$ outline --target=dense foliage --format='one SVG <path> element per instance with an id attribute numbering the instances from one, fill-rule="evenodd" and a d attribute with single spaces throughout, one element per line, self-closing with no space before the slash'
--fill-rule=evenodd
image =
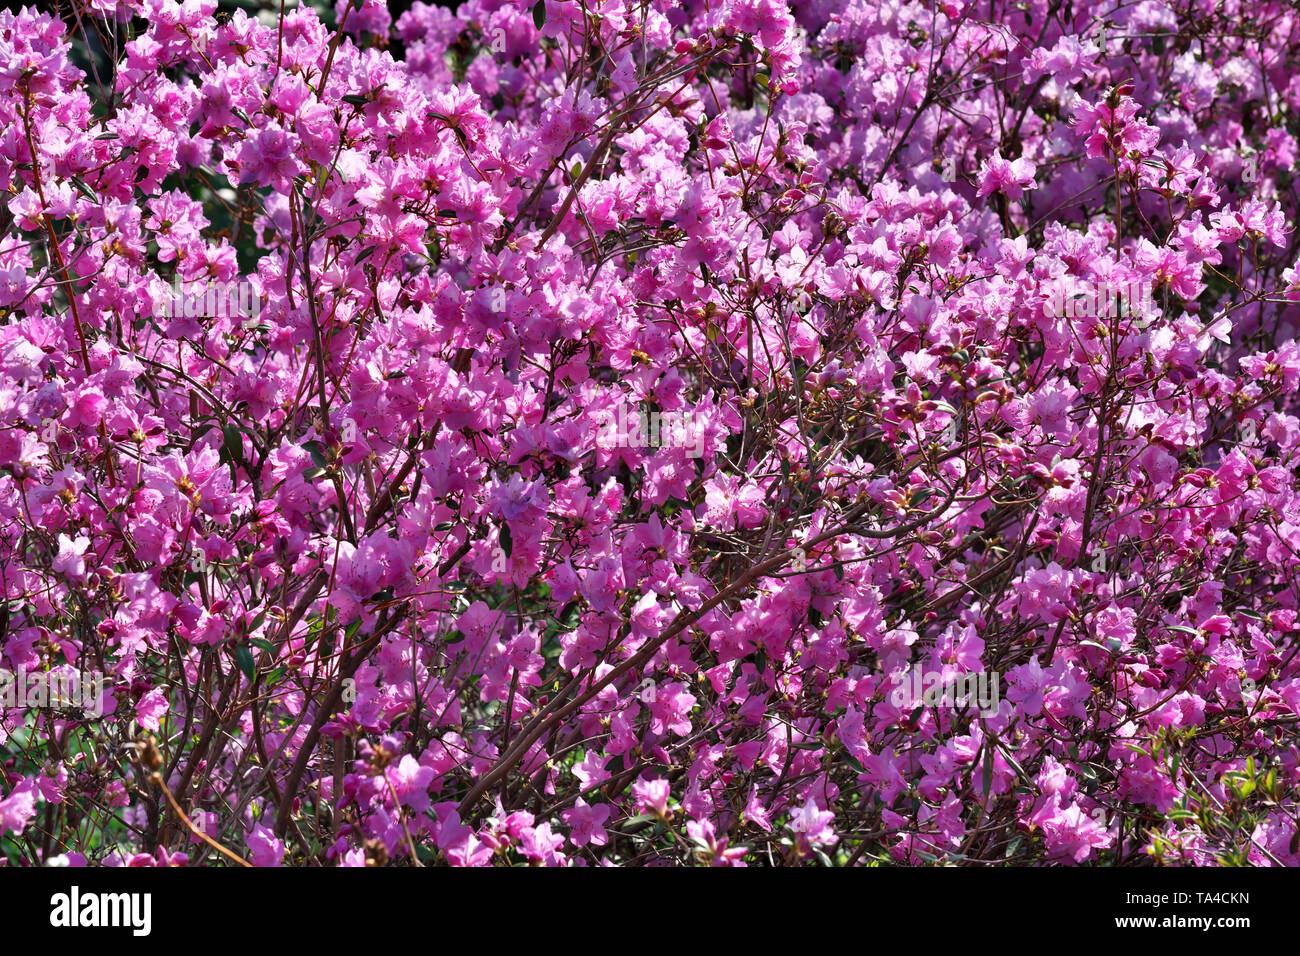
<path id="1" fill-rule="evenodd" d="M 1300 16 L 1286 0 L 1153 0 L 1112 4 L 998 0 L 468 0 L 453 11 L 420 3 L 394 20 L 382 1 L 219 14 L 215 0 L 73 0 L 60 13 L 0 12 L 0 660 L 12 695 L 0 699 L 0 847 L 11 864 L 431 865 L 1299 864 L 1300 365 L 1295 172 L 1300 114 Z M 103 693 L 72 704 L 37 692 L 72 674 Z"/>

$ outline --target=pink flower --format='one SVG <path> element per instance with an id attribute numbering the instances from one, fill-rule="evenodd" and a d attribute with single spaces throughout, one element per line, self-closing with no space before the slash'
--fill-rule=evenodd
<path id="1" fill-rule="evenodd" d="M 1054 856 L 1064 856 L 1076 863 L 1082 863 L 1094 854 L 1096 850 L 1111 846 L 1115 839 L 1102 823 L 1088 814 L 1077 804 L 1072 803 L 1067 806 L 1049 805 L 1050 810 L 1036 818 L 1042 829 L 1047 851 Z"/>
<path id="2" fill-rule="evenodd" d="M 752 834 L 788 828 L 780 863 L 818 865 L 835 851 L 944 866 L 963 853 L 1019 865 L 1118 864 L 1115 819 L 1167 815 L 1204 784 L 1226 799 L 1238 772 L 1276 768 L 1281 797 L 1258 785 L 1236 808 L 1255 819 L 1249 848 L 1222 819 L 1154 821 L 1147 849 L 1156 863 L 1293 863 L 1295 753 L 1274 728 L 1300 713 L 1300 275 L 1293 238 L 1300 13 L 1286 0 L 1238 4 L 1267 29 L 1249 43 L 1205 0 L 1192 51 L 1166 42 L 1182 14 L 1138 3 L 1100 28 L 1080 13 L 1044 24 L 1040 3 L 991 23 L 964 0 L 920 4 L 735 0 L 641 5 L 491 0 L 454 10 L 421 2 L 395 19 L 382 0 L 217 17 L 210 1 L 89 2 L 91 14 L 140 14 L 133 39 L 96 51 L 70 11 L 1 11 L 0 180 L 11 228 L 0 242 L 0 647 L 0 832 L 12 862 L 26 866 L 90 857 L 118 867 L 221 861 L 171 826 L 146 853 L 131 842 L 147 821 L 93 719 L 51 692 L 72 671 L 112 688 L 104 702 L 154 735 L 196 823 L 218 808 L 246 813 L 243 855 L 278 866 L 296 829 L 338 865 L 743 865 Z M 112 813 L 91 830 L 37 807 L 84 799 Z M 1189 734 L 1177 774 L 1146 737 Z M 970 706 L 977 673 L 1009 707 Z M 911 700 L 900 680 L 929 673 L 930 702 Z"/>
<path id="3" fill-rule="evenodd" d="M 648 704 L 651 714 L 651 730 L 656 734 L 669 733 L 681 735 L 689 733 L 692 725 L 689 715 L 697 700 L 694 696 L 687 692 L 687 687 L 683 682 L 673 681 L 657 687 L 653 701 Z"/>
<path id="4" fill-rule="evenodd" d="M 998 151 L 986 162 L 980 174 L 977 195 L 982 197 L 996 191 L 1002 192 L 1012 201 L 1020 199 L 1025 188 L 1033 188 L 1036 165 L 1031 161 L 1023 157 L 1010 161 L 1003 159 Z"/>
<path id="5" fill-rule="evenodd" d="M 1033 658 L 1025 664 L 1011 670 L 1007 676 L 1011 685 L 1006 693 L 1007 697 L 1024 717 L 1033 717 L 1043 712 L 1044 694 L 1047 686 L 1048 676 L 1037 659 Z"/>
<path id="6" fill-rule="evenodd" d="M 670 789 L 668 781 L 663 779 L 639 779 L 633 785 L 632 789 L 635 808 L 638 813 L 647 813 L 664 820 L 671 817 L 671 812 L 668 808 L 668 801 L 670 794 Z"/>
<path id="7" fill-rule="evenodd" d="M 1128 607 L 1122 608 L 1112 602 L 1096 614 L 1093 622 L 1094 632 L 1101 641 L 1117 641 L 1119 647 L 1126 647 L 1135 639 L 1137 611 Z"/>
<path id="8" fill-rule="evenodd" d="M 434 836 L 434 842 L 444 853 L 452 866 L 484 866 L 490 863 L 493 853 L 492 843 L 478 836 L 472 828 L 461 823 L 458 812 L 453 804 L 443 803 L 434 808 L 439 820 Z"/>
<path id="9" fill-rule="evenodd" d="M 306 166 L 294 157 L 294 139 L 282 129 L 265 128 L 245 142 L 240 153 L 241 173 L 239 182 L 251 182 L 261 185 L 268 185 L 280 193 L 289 191 L 293 179 L 306 170 Z"/>
<path id="10" fill-rule="evenodd" d="M 246 842 L 251 854 L 250 862 L 256 867 L 275 867 L 280 866 L 286 849 L 283 842 L 276 838 L 271 830 L 259 823 L 255 825 L 247 837 Z"/>
<path id="11" fill-rule="evenodd" d="M 1108 92 L 1105 99 L 1092 105 L 1081 99 L 1075 106 L 1073 123 L 1079 136 L 1085 137 L 1086 156 L 1096 157 L 1114 153 L 1125 157 L 1131 152 L 1148 153 L 1157 146 L 1160 136 L 1158 130 L 1137 119 L 1138 105 L 1129 95 L 1133 90 L 1132 84 L 1124 84 Z"/>
<path id="12" fill-rule="evenodd" d="M 58 538 L 59 550 L 53 561 L 51 566 L 54 571 L 65 575 L 72 581 L 84 581 L 86 577 L 86 567 L 85 556 L 90 544 L 90 539 L 84 536 L 70 538 L 65 534 L 59 533 Z"/>
<path id="13" fill-rule="evenodd" d="M 7 796 L 0 800 L 0 834 L 22 831 L 35 816 L 36 812 L 35 805 L 39 795 L 39 789 L 35 781 L 25 777 Z"/>
<path id="14" fill-rule="evenodd" d="M 435 776 L 434 769 L 422 765 L 410 754 L 403 754 L 396 767 L 385 771 L 400 804 L 419 812 L 427 811 L 429 807 L 428 789 Z"/>
<path id="15" fill-rule="evenodd" d="M 712 866 L 724 866 L 745 867 L 744 857 L 748 851 L 748 847 L 728 847 L 728 838 L 716 836 L 713 824 L 709 821 L 689 820 L 686 825 L 687 834 L 697 845 L 700 856 Z"/>
<path id="16" fill-rule="evenodd" d="M 148 730 L 159 731 L 161 724 L 161 719 L 169 711 L 169 703 L 163 688 L 154 688 L 141 697 L 137 703 L 135 710 L 136 718 L 142 727 Z"/>
<path id="17" fill-rule="evenodd" d="M 580 796 L 574 807 L 561 813 L 561 818 L 571 826 L 570 841 L 579 848 L 590 843 L 594 845 L 605 845 L 609 840 L 602 825 L 610 818 L 610 806 L 603 804 L 589 806 Z"/>
<path id="18" fill-rule="evenodd" d="M 558 851 L 564 842 L 564 837 L 552 833 L 550 823 L 544 823 L 539 826 L 526 829 L 521 836 L 521 850 L 529 860 L 546 865 L 560 865 L 564 858 Z"/>
<path id="19" fill-rule="evenodd" d="M 810 855 L 814 846 L 832 846 L 837 843 L 839 838 L 833 827 L 834 814 L 824 809 L 813 800 L 810 799 L 792 813 L 789 825 L 796 838 L 796 846 L 800 856 Z"/>

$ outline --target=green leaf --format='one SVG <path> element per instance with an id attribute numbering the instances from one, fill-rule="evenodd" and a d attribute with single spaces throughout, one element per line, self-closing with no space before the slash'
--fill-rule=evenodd
<path id="1" fill-rule="evenodd" d="M 249 643 L 265 651 L 274 658 L 277 654 L 276 648 L 270 641 L 260 638 L 252 639 Z"/>
<path id="2" fill-rule="evenodd" d="M 1028 775 L 1024 769 L 1009 752 L 1005 746 L 998 742 L 998 748 L 1001 752 L 1006 763 L 1016 771 L 1017 775 L 1032 785 L 1034 784 L 1033 778 Z"/>
<path id="3" fill-rule="evenodd" d="M 982 791 L 984 800 L 986 805 L 991 791 L 991 786 L 994 774 L 995 760 L 995 750 L 992 746 L 988 746 L 982 773 Z"/>
<path id="4" fill-rule="evenodd" d="M 1107 653 L 1111 653 L 1119 649 L 1117 648 L 1113 648 L 1091 640 L 1083 640 L 1078 642 L 1078 646 L 1088 646 L 1096 648 Z"/>
<path id="5" fill-rule="evenodd" d="M 241 463 L 243 459 L 242 434 L 238 426 L 229 423 L 223 430 L 224 440 L 218 455 L 222 461 Z"/>
<path id="6" fill-rule="evenodd" d="M 302 447 L 309 452 L 313 462 L 318 468 L 324 469 L 327 463 L 321 446 L 319 441 L 313 439 L 304 443 Z"/>
<path id="7" fill-rule="evenodd" d="M 546 12 L 544 0 L 540 0 L 534 6 L 532 12 L 532 16 L 535 27 L 540 31 L 544 27 L 546 20 Z"/>
<path id="8" fill-rule="evenodd" d="M 309 624 L 307 637 L 304 641 L 303 650 L 308 651 L 314 646 L 323 629 L 324 623 L 323 618 L 317 617 Z"/>
<path id="9" fill-rule="evenodd" d="M 75 176 L 71 176 L 71 181 L 84 196 L 94 202 L 98 202 L 98 198 L 95 192 L 88 187 L 85 183 Z"/>
<path id="10" fill-rule="evenodd" d="M 251 683 L 255 680 L 255 664 L 250 650 L 245 645 L 241 645 L 236 648 L 235 656 L 238 666 Z"/>

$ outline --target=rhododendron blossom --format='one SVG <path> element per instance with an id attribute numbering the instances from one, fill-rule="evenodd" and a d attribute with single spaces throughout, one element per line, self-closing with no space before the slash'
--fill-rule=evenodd
<path id="1" fill-rule="evenodd" d="M 1114 6 L 973 0 L 477 0 L 398 11 L 380 0 L 272 5 L 257 18 L 207 2 L 96 0 L 61 18 L 32 7 L 0 15 L 0 671 L 95 694 L 0 696 L 0 858 L 5 866 L 1300 865 L 1300 627 L 1300 265 L 1295 227 L 1300 12 L 1281 0 L 1163 0 Z"/>

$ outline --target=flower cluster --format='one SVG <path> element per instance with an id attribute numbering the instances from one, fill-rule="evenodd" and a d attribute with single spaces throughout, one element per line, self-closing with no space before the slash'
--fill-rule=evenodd
<path id="1" fill-rule="evenodd" d="M 476 0 L 391 14 L 382 0 L 229 15 L 212 0 L 94 0 L 64 22 L 34 8 L 0 16 L 0 670 L 102 674 L 101 700 L 87 710 L 0 705 L 0 853 L 12 864 L 196 865 L 861 865 L 889 863 L 1300 865 L 1300 632 L 1300 275 L 1293 221 L 1300 87 L 1300 14 L 1285 0 L 1155 0 L 1113 8 L 1035 0 Z M 946 688 L 991 678 L 1001 702 L 894 693 L 917 673 Z M 689 440 L 601 440 L 611 421 L 690 422 Z M 237 307 L 178 306 L 177 290 L 244 290 Z"/>

